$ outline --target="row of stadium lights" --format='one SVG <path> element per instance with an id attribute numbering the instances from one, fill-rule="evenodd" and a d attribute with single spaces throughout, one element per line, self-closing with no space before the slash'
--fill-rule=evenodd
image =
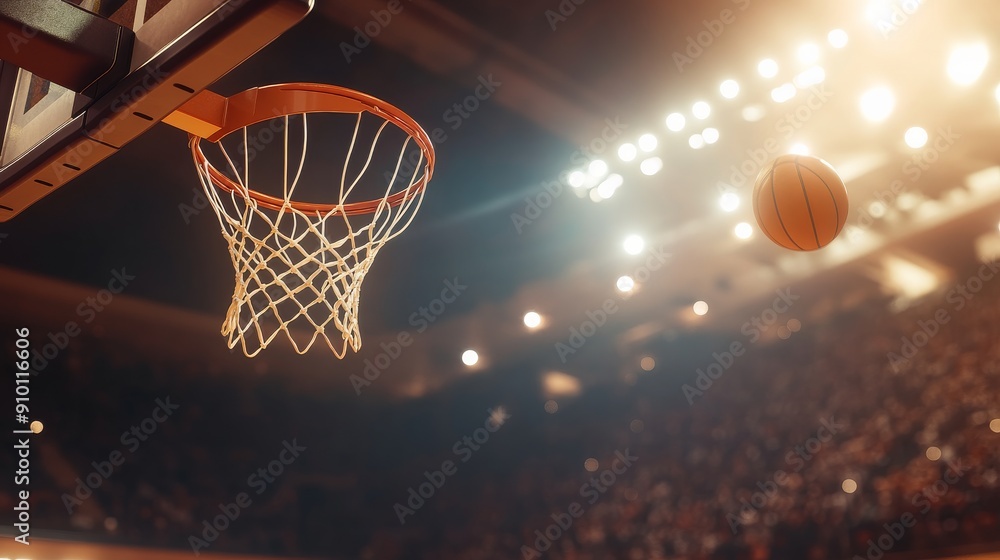
<path id="1" fill-rule="evenodd" d="M 599 159 L 591 162 L 585 170 L 575 170 L 568 175 L 568 182 L 574 188 L 590 188 L 590 198 L 596 202 L 611 198 L 624 181 L 621 175 L 609 173 L 609 164 Z M 956 48 L 949 59 L 948 74 L 955 83 L 962 86 L 969 86 L 977 81 L 985 69 L 989 56 L 987 46 L 981 44 Z M 653 177 L 665 167 L 662 158 L 652 154 L 660 143 L 655 135 L 648 133 L 639 137 L 636 143 L 623 143 L 618 150 L 618 158 L 628 164 L 642 157 L 638 168 L 645 175 Z M 889 118 L 895 106 L 895 96 L 889 88 L 881 86 L 865 92 L 860 99 L 860 109 L 865 119 L 877 123 Z M 827 72 L 820 66 L 813 65 L 790 81 L 772 89 L 771 98 L 775 103 L 785 103 L 794 98 L 798 91 L 823 83 Z M 688 144 L 693 149 L 701 149 L 718 141 L 721 134 L 717 128 L 709 127 L 689 137 Z M 927 131 L 920 127 L 912 127 L 904 133 L 904 140 L 909 147 L 920 150 L 929 141 Z M 800 47 L 797 54 L 799 60 L 805 64 L 815 64 L 821 55 L 818 45 L 810 43 Z M 757 71 L 760 76 L 767 79 L 775 78 L 779 71 L 779 64 L 774 59 L 765 59 L 758 64 Z M 688 118 L 676 111 L 667 116 L 665 125 L 672 132 L 680 132 L 688 125 Z M 712 111 L 708 101 L 698 101 L 692 106 L 691 117 L 699 121 L 708 119 Z M 720 84 L 720 94 L 727 99 L 734 99 L 740 92 L 740 84 L 731 78 Z M 838 29 L 828 33 L 828 41 L 832 47 L 839 49 L 847 46 L 848 38 L 845 31 Z M 758 106 L 750 105 L 743 110 L 743 118 L 754 123 L 763 118 L 764 110 Z M 802 144 L 794 144 L 787 152 L 794 154 L 807 155 L 809 148 Z M 994 93 L 1000 103 L 1000 85 Z"/>
<path id="2" fill-rule="evenodd" d="M 568 180 L 573 188 L 590 188 L 591 199 L 597 202 L 611 198 L 624 182 L 622 175 L 610 174 L 608 163 L 598 159 L 590 162 L 586 170 L 570 172 Z M 950 77 L 960 85 L 972 85 L 985 70 L 988 54 L 984 46 L 957 48 L 950 60 L 948 70 Z M 652 155 L 660 143 L 655 135 L 647 133 L 639 137 L 636 144 L 626 143 L 619 146 L 618 155 L 623 162 L 633 162 L 644 154 L 649 155 L 640 162 L 640 171 L 647 176 L 655 175 L 664 168 L 662 158 Z M 869 121 L 878 122 L 888 118 L 896 104 L 891 90 L 882 87 L 868 91 L 861 98 L 861 112 Z M 772 100 L 780 104 L 791 100 L 798 91 L 823 82 L 826 76 L 823 67 L 814 66 L 799 74 L 794 81 L 772 89 Z M 697 149 L 716 143 L 719 138 L 719 130 L 709 127 L 689 138 L 690 148 Z M 911 127 L 904 133 L 904 141 L 910 148 L 921 149 L 930 140 L 927 131 L 920 127 Z M 632 234 L 624 239 L 623 248 L 629 255 L 639 255 L 646 244 L 641 236 Z M 799 47 L 798 59 L 807 64 L 814 64 L 820 56 L 819 48 L 812 43 Z M 779 65 L 772 59 L 765 59 L 758 64 L 758 73 L 765 78 L 773 78 L 779 73 Z M 848 44 L 848 34 L 838 28 L 828 33 L 828 41 L 833 48 L 842 49 Z M 724 193 L 718 202 L 723 211 L 732 212 L 739 208 L 740 199 L 735 193 Z M 673 132 L 681 132 L 687 124 L 684 114 L 672 113 L 666 118 L 666 127 Z M 720 85 L 720 94 L 727 99 L 734 99 L 740 92 L 739 83 L 729 78 Z M 537 311 L 528 311 L 523 318 L 524 327 L 534 331 L 542 326 L 543 318 Z M 692 116 L 698 120 L 706 120 L 711 114 L 711 107 L 706 101 L 699 101 L 692 106 Z M 636 285 L 635 279 L 627 275 L 617 278 L 616 287 L 622 293 L 632 292 Z M 751 106 L 743 110 L 743 117 L 752 123 L 763 118 L 763 109 Z M 742 240 L 752 237 L 753 227 L 748 223 L 742 222 L 735 227 L 735 235 Z M 471 368 L 479 362 L 478 352 L 470 349 L 461 354 L 463 363 Z M 705 316 L 710 308 L 705 301 L 697 301 L 691 306 L 694 315 Z M 850 495 L 858 490 L 858 483 L 849 477 L 842 482 L 842 490 Z M 646 356 L 640 360 L 640 367 L 647 372 L 653 371 L 656 363 L 654 357 Z M 940 448 L 928 447 L 926 457 L 934 462 L 942 457 Z M 598 459 L 590 458 L 584 462 L 585 471 L 596 472 L 599 468 Z M 554 414 L 559 409 L 557 401 L 549 400 L 543 405 L 547 413 Z M 796 143 L 789 153 L 808 154 L 808 147 Z M 630 425 L 631 432 L 640 433 L 644 427 L 641 420 L 635 420 Z M 990 422 L 989 427 L 995 433 L 1000 433 L 1000 417 Z M 793 332 L 801 329 L 801 324 L 793 318 L 787 327 Z M 1000 104 L 1000 85 L 994 93 Z"/>
<path id="3" fill-rule="evenodd" d="M 596 158 L 583 170 L 576 170 L 568 174 L 568 184 L 577 189 L 587 188 L 594 202 L 610 199 L 625 182 L 620 174 L 611 173 L 607 162 Z M 822 54 L 818 45 L 810 43 L 801 46 L 796 53 L 800 63 L 812 66 L 798 74 L 793 80 L 772 89 L 770 98 L 777 103 L 784 103 L 794 98 L 798 91 L 825 82 L 826 71 L 816 64 Z M 952 81 L 961 86 L 970 86 L 980 78 L 988 63 L 989 53 L 986 45 L 978 45 L 957 47 L 950 56 L 947 71 Z M 641 158 L 639 169 L 644 175 L 654 176 L 664 168 L 663 159 L 653 154 L 659 146 L 659 140 L 654 134 L 648 133 L 639 137 L 635 144 L 628 142 L 618 148 L 618 158 L 627 164 Z M 889 117 L 895 107 L 895 96 L 888 87 L 880 86 L 865 92 L 860 99 L 861 114 L 868 120 L 875 123 L 883 121 Z M 716 143 L 721 135 L 717 128 L 708 127 L 688 138 L 691 149 L 699 149 Z M 924 128 L 916 126 L 905 130 L 904 141 L 911 149 L 922 149 L 927 143 L 930 135 Z M 758 62 L 757 73 L 766 80 L 778 76 L 781 66 L 774 60 L 769 58 Z M 827 41 L 834 49 L 843 49 L 849 42 L 848 34 L 842 28 L 828 32 Z M 731 78 L 720 83 L 719 92 L 725 99 L 735 99 L 741 91 L 739 83 Z M 670 132 L 680 132 L 688 125 L 688 118 L 676 112 L 667 116 L 665 123 Z M 641 236 L 631 235 L 624 240 L 623 247 L 628 254 L 635 255 L 641 253 L 645 245 Z M 721 195 L 719 205 L 724 212 L 734 212 L 740 205 L 740 197 L 732 192 Z M 702 122 L 711 116 L 711 107 L 707 101 L 698 101 L 692 106 L 691 117 Z M 763 118 L 764 110 L 758 106 L 749 106 L 742 111 L 745 121 L 756 122 Z M 748 239 L 753 236 L 754 227 L 746 222 L 739 222 L 734 229 L 734 235 L 740 239 Z M 526 327 L 533 330 L 542 326 L 542 318 L 536 311 L 530 311 L 522 318 Z M 635 280 L 629 276 L 620 276 L 615 283 L 621 293 L 631 292 L 636 286 Z M 479 360 L 478 352 L 470 349 L 463 352 L 462 361 L 468 366 L 475 366 Z M 699 317 L 708 313 L 708 304 L 703 301 L 693 303 L 692 310 Z M 805 155 L 809 153 L 808 147 L 802 144 L 794 144 L 788 153 Z M 995 90 L 996 101 L 1000 104 L 1000 85 Z"/>
<path id="4" fill-rule="evenodd" d="M 595 203 L 611 198 L 625 182 L 620 174 L 609 174 L 610 167 L 604 160 L 594 159 L 585 170 L 572 171 L 568 177 L 569 184 L 577 189 L 590 188 L 590 197 Z M 988 48 L 982 44 L 956 47 L 948 60 L 947 73 L 953 82 L 961 86 L 972 86 L 982 75 L 990 58 Z M 798 75 L 793 81 L 774 88 L 771 93 L 772 100 L 779 104 L 791 100 L 799 90 L 823 83 L 826 77 L 825 69 L 815 65 L 821 55 L 820 47 L 810 42 L 798 48 L 797 57 L 801 63 L 812 66 Z M 664 161 L 654 154 L 660 143 L 655 134 L 647 133 L 639 137 L 635 144 L 627 141 L 618 148 L 618 159 L 628 163 L 641 159 L 639 169 L 644 175 L 654 176 L 664 168 Z M 873 123 L 883 122 L 891 115 L 895 107 L 895 96 L 888 87 L 879 86 L 865 92 L 860 98 L 860 109 L 863 116 Z M 929 133 L 923 127 L 913 126 L 904 131 L 903 140 L 908 147 L 915 150 L 924 148 L 929 140 Z M 708 127 L 689 138 L 689 146 L 695 150 L 716 143 L 720 135 L 717 128 Z M 774 59 L 763 59 L 757 66 L 757 73 L 766 80 L 776 77 L 781 69 Z M 681 132 L 687 125 L 688 119 L 683 114 L 675 112 L 666 117 L 666 127 L 672 132 Z M 849 38 L 844 30 L 836 29 L 828 33 L 827 41 L 834 49 L 842 49 L 848 44 Z M 740 94 L 740 84 L 731 78 L 720 83 L 719 91 L 724 98 L 733 99 Z M 732 213 L 739 207 L 740 199 L 735 193 L 724 193 L 719 200 L 721 210 Z M 691 115 L 695 120 L 706 120 L 711 114 L 711 107 L 707 101 L 698 101 L 692 106 Z M 734 235 L 742 241 L 753 236 L 754 228 L 749 222 L 739 222 L 734 229 Z M 752 122 L 762 119 L 764 110 L 757 106 L 749 106 L 743 110 L 743 118 Z M 628 293 L 635 285 L 630 277 L 620 277 L 617 283 L 619 290 Z M 795 144 L 787 152 L 792 154 L 809 155 L 809 148 L 803 144 Z M 1000 85 L 993 93 L 1000 104 Z M 879 209 L 873 207 L 873 216 L 878 217 Z"/>

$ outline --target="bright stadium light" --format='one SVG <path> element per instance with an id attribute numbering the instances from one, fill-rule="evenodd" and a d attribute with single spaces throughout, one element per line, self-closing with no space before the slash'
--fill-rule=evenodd
<path id="1" fill-rule="evenodd" d="M 645 243 L 642 237 L 638 235 L 630 235 L 623 241 L 623 247 L 626 252 L 631 255 L 637 255 L 641 253 L 645 247 Z"/>
<path id="2" fill-rule="evenodd" d="M 763 59 L 758 65 L 758 73 L 763 77 L 769 79 L 775 77 L 779 70 L 777 62 L 772 59 Z"/>
<path id="3" fill-rule="evenodd" d="M 531 329 L 535 329 L 541 325 L 542 319 L 539 313 L 531 311 L 524 315 L 523 320 L 525 326 Z"/>
<path id="4" fill-rule="evenodd" d="M 644 175 L 653 176 L 663 169 L 663 162 L 661 158 L 657 157 L 645 159 L 640 165 L 640 170 Z"/>
<path id="5" fill-rule="evenodd" d="M 820 58 L 820 49 L 816 44 L 808 43 L 799 47 L 797 54 L 799 61 L 805 64 L 813 64 Z"/>
<path id="6" fill-rule="evenodd" d="M 707 128 L 702 132 L 702 136 L 706 144 L 714 144 L 719 140 L 720 134 L 718 130 L 714 128 Z"/>
<path id="7" fill-rule="evenodd" d="M 689 139 L 689 146 L 693 149 L 700 149 L 704 147 L 706 143 L 704 137 L 700 134 L 694 134 Z"/>
<path id="8" fill-rule="evenodd" d="M 623 184 L 624 180 L 622 176 L 617 174 L 612 174 L 599 185 L 596 190 L 598 193 L 601 199 L 610 199 L 615 193 Z"/>
<path id="9" fill-rule="evenodd" d="M 737 224 L 734 230 L 735 235 L 740 239 L 747 239 L 751 237 L 753 233 L 753 228 L 748 222 L 742 222 Z"/>
<path id="10" fill-rule="evenodd" d="M 970 86 L 978 80 L 987 66 L 989 59 L 989 51 L 985 44 L 959 46 L 953 50 L 949 59 L 947 69 L 949 77 L 957 84 L 963 86 Z"/>
<path id="11" fill-rule="evenodd" d="M 812 86 L 817 85 L 825 81 L 826 77 L 825 70 L 820 66 L 813 66 L 796 76 L 793 81 L 795 86 L 800 89 L 806 89 Z"/>
<path id="12" fill-rule="evenodd" d="M 621 160 L 627 162 L 631 162 L 636 158 L 637 154 L 637 150 L 636 146 L 630 143 L 625 143 L 620 146 L 618 151 L 618 155 Z"/>
<path id="13" fill-rule="evenodd" d="M 644 134 L 639 138 L 638 143 L 639 149 L 647 153 L 652 151 L 656 149 L 658 142 L 657 138 L 652 134 Z"/>
<path id="14" fill-rule="evenodd" d="M 904 139 L 908 146 L 914 149 L 918 149 L 924 147 L 928 141 L 929 137 L 928 133 L 923 127 L 911 127 L 905 132 Z"/>
<path id="15" fill-rule="evenodd" d="M 733 99 L 739 94 L 740 88 L 739 83 L 732 79 L 729 79 L 722 82 L 720 86 L 720 92 L 723 97 L 727 99 Z"/>
<path id="16" fill-rule="evenodd" d="M 703 101 L 699 101 L 693 105 L 692 110 L 692 114 L 698 119 L 702 120 L 706 119 L 710 116 L 711 112 L 711 107 L 707 102 Z"/>
<path id="17" fill-rule="evenodd" d="M 668 129 L 674 132 L 682 131 L 686 123 L 686 120 L 683 114 L 677 113 L 671 113 L 666 119 L 666 125 Z"/>
<path id="18" fill-rule="evenodd" d="M 808 147 L 804 144 L 800 143 L 796 143 L 789 148 L 789 153 L 796 155 L 809 155 L 810 151 Z"/>
<path id="19" fill-rule="evenodd" d="M 462 356 L 462 360 L 464 364 L 471 367 L 477 364 L 479 360 L 479 356 L 477 352 L 470 349 L 463 352 Z"/>
<path id="20" fill-rule="evenodd" d="M 572 171 L 568 176 L 567 180 L 570 185 L 575 188 L 583 187 L 586 181 L 586 176 L 583 172 L 579 171 Z"/>
<path id="21" fill-rule="evenodd" d="M 616 286 L 619 291 L 625 293 L 632 291 L 634 289 L 635 283 L 633 279 L 629 276 L 621 276 L 616 282 Z"/>
<path id="22" fill-rule="evenodd" d="M 866 92 L 861 98 L 860 104 L 862 113 L 867 120 L 874 122 L 880 122 L 886 120 L 895 108 L 895 99 L 894 95 L 890 89 L 886 87 L 876 87 Z"/>
<path id="23" fill-rule="evenodd" d="M 736 193 L 728 192 L 720 196 L 719 203 L 721 209 L 726 212 L 733 212 L 739 207 L 740 199 Z"/>
<path id="24" fill-rule="evenodd" d="M 771 93 L 771 96 L 774 101 L 778 103 L 784 103 L 794 98 L 797 92 L 797 88 L 791 83 L 786 83 L 773 89 Z"/>
<path id="25" fill-rule="evenodd" d="M 830 31 L 827 38 L 830 45 L 837 49 L 843 48 L 847 45 L 849 40 L 848 35 L 843 29 L 835 29 Z"/>
<path id="26" fill-rule="evenodd" d="M 704 301 L 698 301 L 693 304 L 692 309 L 695 314 L 699 316 L 703 316 L 707 314 L 709 308 L 708 304 Z"/>
<path id="27" fill-rule="evenodd" d="M 603 177 L 608 171 L 608 167 L 607 163 L 602 160 L 598 159 L 590 162 L 588 170 L 592 177 L 598 178 Z"/>

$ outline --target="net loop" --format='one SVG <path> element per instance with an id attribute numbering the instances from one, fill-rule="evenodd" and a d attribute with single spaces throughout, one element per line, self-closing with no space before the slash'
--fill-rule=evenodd
<path id="1" fill-rule="evenodd" d="M 221 154 L 216 167 L 202 151 L 201 138 L 191 135 L 190 145 L 201 183 L 221 225 L 235 272 L 235 290 L 221 331 L 231 349 L 239 345 L 247 357 L 253 357 L 281 336 L 287 338 L 296 352 L 302 354 L 321 341 L 340 359 L 349 347 L 356 352 L 362 347 L 358 316 L 361 287 L 380 249 L 410 225 L 419 208 L 433 170 L 434 152 L 426 133 L 402 111 L 369 96 L 338 87 L 313 84 L 288 84 L 252 90 L 253 107 L 231 106 L 236 96 L 230 99 L 230 113 L 248 115 L 236 123 L 226 122 L 226 129 L 211 139 Z M 358 114 L 340 176 L 335 203 L 298 202 L 294 195 L 300 186 L 309 149 L 317 150 L 316 142 L 309 143 L 309 116 L 324 112 Z M 258 190 L 251 169 L 249 126 L 265 121 L 254 116 L 266 111 L 283 122 L 283 163 L 281 185 L 269 184 Z M 405 134 L 395 158 L 395 167 L 380 178 L 372 168 L 375 149 L 391 150 L 395 147 L 380 147 L 380 141 L 394 126 Z M 365 117 L 382 119 L 367 150 L 360 147 L 359 132 Z M 234 159 L 220 140 L 240 133 L 242 157 Z M 347 202 L 360 186 L 382 195 L 366 202 Z M 261 91 L 278 89 L 280 94 L 262 105 Z M 301 139 L 291 138 L 292 120 L 301 121 Z M 419 157 L 408 172 L 406 156 L 419 148 Z M 315 96 L 305 105 L 293 96 Z M 332 158 L 337 155 L 321 153 L 313 157 Z M 261 191 L 282 193 L 280 197 L 265 194 Z"/>

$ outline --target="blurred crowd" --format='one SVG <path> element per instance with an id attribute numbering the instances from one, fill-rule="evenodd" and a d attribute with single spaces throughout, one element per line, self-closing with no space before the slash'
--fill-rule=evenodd
<path id="1" fill-rule="evenodd" d="M 788 338 L 755 343 L 690 404 L 682 391 L 717 352 L 746 339 L 740 332 L 691 341 L 663 342 L 646 350 L 657 363 L 649 373 L 638 368 L 638 356 L 623 356 L 621 361 L 636 364 L 634 376 L 608 372 L 616 381 L 546 404 L 535 387 L 493 376 L 414 401 L 374 402 L 347 393 L 326 395 L 292 390 L 278 374 L 205 372 L 196 364 L 153 364 L 129 351 L 127 344 L 84 336 L 35 379 L 38 416 L 47 419 L 32 472 L 33 528 L 72 536 L 190 550 L 190 537 L 204 538 L 205 524 L 244 491 L 254 502 L 201 552 L 239 552 L 380 560 L 552 558 L 569 560 L 740 559 L 830 559 L 1000 542 L 1000 318 L 1000 286 L 989 286 L 961 309 L 943 294 L 894 315 L 880 302 L 812 324 L 807 318 Z M 180 408 L 133 451 L 123 444 L 122 433 L 151 416 L 157 400 L 170 397 Z M 122 451 L 125 462 L 69 512 L 65 497 L 114 450 Z M 284 442 L 294 440 L 307 449 L 258 494 L 247 478 L 279 457 Z M 464 460 L 453 445 L 483 426 L 491 407 L 503 405 L 510 417 Z M 903 363 L 889 357 L 943 309 L 949 319 L 935 335 L 916 337 L 915 354 Z M 409 495 L 448 459 L 457 466 L 430 498 L 408 503 Z M 1 494 L 0 507 L 11 508 L 13 496 Z M 413 510 L 401 521 L 397 504 Z"/>

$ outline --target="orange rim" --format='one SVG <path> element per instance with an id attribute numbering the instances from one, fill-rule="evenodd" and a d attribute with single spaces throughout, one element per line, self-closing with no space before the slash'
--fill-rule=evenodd
<path id="1" fill-rule="evenodd" d="M 333 85 L 305 83 L 288 83 L 254 88 L 228 98 L 224 125 L 217 133 L 205 139 L 215 143 L 232 133 L 248 126 L 276 118 L 293 115 L 323 112 L 342 113 L 356 113 L 368 112 L 397 126 L 411 137 L 421 149 L 425 162 L 423 174 L 417 182 L 400 191 L 381 199 L 339 205 L 289 201 L 248 189 L 248 196 L 261 206 L 276 211 L 287 211 L 291 208 L 306 213 L 357 215 L 371 214 L 384 204 L 396 206 L 421 193 L 432 176 L 435 162 L 435 154 L 430 138 L 420 125 L 397 107 L 366 94 Z M 242 192 L 244 188 L 216 169 L 201 150 L 201 137 L 190 134 L 190 144 L 194 161 L 199 168 L 205 170 L 213 185 L 228 192 Z"/>

